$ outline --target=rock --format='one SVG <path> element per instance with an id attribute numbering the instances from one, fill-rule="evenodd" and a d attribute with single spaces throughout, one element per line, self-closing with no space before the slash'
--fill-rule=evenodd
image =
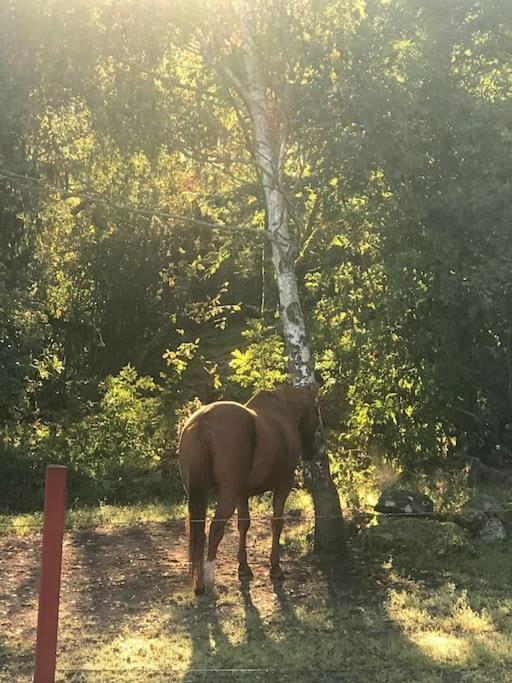
<path id="1" fill-rule="evenodd" d="M 464 505 L 457 521 L 463 526 L 477 535 L 480 530 L 485 524 L 488 519 L 497 516 L 497 511 L 501 506 L 500 502 L 492 497 L 485 494 L 477 494 L 468 500 Z"/>
<path id="2" fill-rule="evenodd" d="M 481 540 L 487 543 L 492 543 L 498 541 L 503 541 L 508 537 L 503 523 L 498 518 L 487 518 L 483 525 L 480 529 L 478 535 Z"/>
<path id="3" fill-rule="evenodd" d="M 434 508 L 432 500 L 423 494 L 416 492 L 392 487 L 394 488 L 389 488 L 382 492 L 380 497 L 374 508 L 377 511 L 386 514 L 423 514 L 428 515 L 432 513 Z"/>
<path id="4" fill-rule="evenodd" d="M 418 559 L 450 554 L 471 545 L 470 535 L 467 530 L 450 521 L 440 521 L 418 517 L 400 517 L 384 516 L 379 518 L 379 522 L 376 526 L 367 528 L 366 532 L 371 548 L 387 552 L 396 551 L 404 553 L 412 559 Z"/>
<path id="5" fill-rule="evenodd" d="M 503 504 L 497 499 L 485 494 L 477 494 L 467 501 L 456 521 L 462 526 L 466 528 L 486 542 L 492 542 L 506 539 L 507 535 L 503 521 Z"/>

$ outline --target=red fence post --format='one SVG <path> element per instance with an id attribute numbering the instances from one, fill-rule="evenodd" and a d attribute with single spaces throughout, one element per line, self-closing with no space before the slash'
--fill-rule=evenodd
<path id="1" fill-rule="evenodd" d="M 55 678 L 58 620 L 62 551 L 66 496 L 66 484 L 67 472 L 66 467 L 51 464 L 47 469 L 46 474 L 44 508 L 44 518 L 42 546 L 40 584 L 36 649 L 34 679 L 34 683 L 53 683 Z"/>

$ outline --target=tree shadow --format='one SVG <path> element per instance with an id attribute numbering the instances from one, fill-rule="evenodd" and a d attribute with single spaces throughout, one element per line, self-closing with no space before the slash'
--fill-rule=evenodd
<path id="1" fill-rule="evenodd" d="M 352 566 L 315 562 L 311 556 L 301 557 L 285 550 L 286 581 L 270 583 L 265 552 L 254 557 L 255 581 L 237 584 L 232 553 L 237 545 L 234 538 L 226 548 L 226 557 L 217 599 L 196 599 L 186 592 L 186 539 L 183 527 L 158 522 L 138 527 L 77 532 L 67 537 L 62 590 L 59 652 L 65 649 L 75 657 L 78 642 L 86 657 L 90 657 L 88 645 L 108 645 L 121 633 L 144 639 L 149 631 L 141 631 L 140 620 L 154 609 L 160 616 L 154 631 L 174 653 L 160 661 L 186 663 L 186 670 L 169 671 L 166 680 L 206 681 L 309 681 L 392 682 L 400 680 L 431 681 L 475 680 L 428 647 L 423 638 L 436 628 L 439 643 L 444 630 L 438 626 L 447 615 L 439 613 L 430 626 L 419 622 L 412 630 L 403 615 L 389 609 L 395 592 L 416 591 L 418 599 L 427 602 L 456 575 L 453 562 L 442 577 L 422 574 L 422 559 L 405 554 L 395 557 L 391 570 L 386 562 L 388 554 L 372 549 L 353 548 Z M 22 644 L 0 630 L 0 672 L 13 670 L 9 662 L 15 662 L 26 672 L 32 664 L 31 655 L 22 649 Z M 464 641 L 471 652 L 468 661 L 486 661 L 490 667 L 500 664 L 499 655 L 486 636 L 470 632 Z M 459 569 L 460 578 L 456 579 L 456 595 L 463 594 L 478 613 L 486 606 L 485 598 L 478 598 L 471 581 L 482 567 L 474 557 L 474 566 Z M 9 583 L 25 601 L 37 590 L 38 556 L 36 552 L 22 574 Z M 498 585 L 506 585 L 507 554 L 503 551 Z M 156 664 L 150 653 L 142 663 L 148 675 Z M 502 611 L 494 630 L 506 630 Z M 505 646 L 505 633 L 499 633 L 501 649 Z M 492 674 L 492 680 L 508 680 L 499 674 Z M 15 623 L 21 613 L 18 609 L 10 623 Z M 117 681 L 125 675 L 120 670 Z"/>
<path id="2" fill-rule="evenodd" d="M 20 538 L 13 536 L 6 540 L 0 561 L 0 673 L 6 676 L 5 680 L 9 680 L 8 672 L 14 676 L 14 672 L 21 676 L 29 674 L 33 666 L 35 639 L 40 554 L 39 556 L 39 544 L 34 544 L 34 537 L 24 537 Z"/>
<path id="3" fill-rule="evenodd" d="M 387 673 L 387 641 L 392 638 L 394 651 L 401 650 L 403 659 L 412 662 L 403 678 L 418 681 L 439 681 L 443 679 L 429 675 L 413 677 L 411 669 L 428 670 L 432 661 L 398 629 L 388 624 L 387 635 L 379 633 L 380 647 L 374 647 L 368 637 L 369 628 L 359 614 L 351 612 L 347 592 L 339 583 L 339 576 L 333 575 L 331 587 L 337 601 L 329 604 L 327 612 L 317 610 L 314 600 L 298 601 L 292 589 L 287 589 L 285 583 L 277 582 L 273 584 L 274 609 L 270 618 L 263 619 L 260 606 L 256 604 L 249 583 L 241 583 L 239 589 L 240 604 L 243 608 L 242 634 L 233 638 L 233 615 L 223 608 L 224 601 L 217 599 L 195 605 L 199 618 L 186 622 L 192 650 L 185 681 L 280 681 L 319 681 L 361 683 L 369 681 L 397 681 L 397 668 L 392 666 Z M 385 610 L 381 606 L 381 617 L 387 617 Z M 173 622 L 180 617 L 179 613 L 174 615 Z"/>
<path id="4" fill-rule="evenodd" d="M 437 583 L 432 584 L 421 568 L 421 557 L 410 558 L 411 562 L 389 568 L 386 555 L 368 548 L 354 547 L 351 563 L 342 565 L 330 559 L 319 564 L 311 558 L 288 557 L 287 563 L 292 569 L 284 583 L 275 582 L 270 590 L 261 590 L 261 582 L 241 583 L 234 601 L 234 610 L 227 609 L 225 596 L 210 602 L 197 602 L 192 608 L 198 618 L 187 621 L 185 628 L 192 650 L 185 681 L 207 680 L 212 681 L 319 681 L 361 683 L 369 681 L 388 683 L 404 680 L 426 683 L 450 683 L 473 680 L 509 680 L 505 668 L 497 669 L 499 662 L 486 639 L 470 632 L 464 640 L 470 651 L 465 669 L 466 655 L 453 656 L 451 661 L 442 650 L 445 637 L 447 647 L 456 640 L 457 634 L 443 634 L 442 620 L 411 625 L 390 608 L 395 590 L 408 592 L 415 581 L 435 603 Z M 242 610 L 243 617 L 236 633 L 236 609 Z M 173 616 L 173 623 L 182 622 L 179 612 Z M 273 601 L 269 616 L 269 592 Z"/>
<path id="5" fill-rule="evenodd" d="M 451 549 L 442 543 L 436 551 L 435 537 L 423 536 L 417 528 L 415 534 L 404 543 L 402 538 L 395 548 L 359 547 L 359 564 L 367 569 L 366 585 L 380 586 L 379 591 L 389 609 L 389 620 L 396 632 L 401 632 L 410 642 L 413 637 L 426 657 L 430 659 L 429 665 L 442 681 L 509 681 L 512 677 L 512 660 L 503 654 L 509 649 L 510 631 L 501 630 L 491 617 L 493 602 L 495 614 L 502 613 L 503 597 L 509 600 L 508 610 L 512 609 L 512 595 L 509 589 L 511 545 L 492 550 L 484 545 L 480 548 L 483 558 L 479 557 L 471 543 L 467 546 L 454 545 Z M 407 620 L 410 613 L 425 622 L 416 629 L 407 627 Z M 390 541 L 389 524 L 384 524 L 386 542 Z M 446 650 L 453 651 L 453 663 L 446 659 Z M 499 648 L 493 640 L 505 639 Z M 488 553 L 492 556 L 489 562 L 485 557 Z M 405 521 L 398 519 L 399 524 Z"/>
<path id="6" fill-rule="evenodd" d="M 30 648 L 15 647 L 7 644 L 0 641 L 0 681 L 4 681 L 29 680 L 32 671 L 34 666 L 34 654 Z"/>
<path id="7" fill-rule="evenodd" d="M 83 577 L 81 586 L 66 585 L 72 594 L 78 590 L 76 614 L 91 615 L 103 631 L 110 629 L 118 630 L 122 622 L 155 606 L 160 606 L 166 598 L 186 583 L 186 567 L 181 559 L 172 556 L 172 548 L 184 541 L 184 527 L 177 530 L 174 524 L 164 523 L 153 523 L 135 527 L 80 531 L 73 534 L 72 543 L 76 557 L 76 568 Z"/>

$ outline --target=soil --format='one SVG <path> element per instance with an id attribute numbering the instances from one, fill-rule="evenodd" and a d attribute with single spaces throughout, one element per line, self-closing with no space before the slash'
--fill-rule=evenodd
<path id="1" fill-rule="evenodd" d="M 66 533 L 64 540 L 59 627 L 59 656 L 98 639 L 98 633 L 107 634 L 131 614 L 142 614 L 150 608 L 159 606 L 187 590 L 187 540 L 184 522 L 150 522 L 139 526 L 106 527 Z M 0 680 L 12 681 L 13 665 L 20 680 L 29 680 L 33 665 L 33 651 L 36 633 L 40 548 L 40 533 L 25 536 L 0 535 Z M 249 560 L 255 576 L 251 584 L 251 595 L 262 612 L 272 608 L 276 600 L 276 592 L 269 578 L 268 559 L 270 548 L 270 531 L 265 521 L 254 521 L 248 539 Z M 320 601 L 327 600 L 328 584 L 323 573 L 314 563 L 285 552 L 283 558 L 286 579 L 282 588 L 282 599 L 292 598 L 295 605 L 313 596 Z M 217 573 L 217 591 L 220 596 L 238 589 L 236 556 L 238 539 L 235 526 L 231 522 L 219 550 Z"/>

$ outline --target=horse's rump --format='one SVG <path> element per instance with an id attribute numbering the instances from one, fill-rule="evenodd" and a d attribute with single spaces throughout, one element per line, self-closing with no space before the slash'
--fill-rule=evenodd
<path id="1" fill-rule="evenodd" d="M 255 426 L 252 412 L 240 404 L 228 402 L 216 402 L 197 411 L 185 426 L 182 437 L 187 439 L 187 432 L 197 430 L 199 446 L 192 454 L 187 443 L 186 454 L 180 445 L 180 464 L 186 460 L 193 469 L 193 479 L 209 479 L 208 484 L 218 491 L 227 490 L 236 494 L 247 478 L 252 466 L 255 437 Z"/>
<path id="2" fill-rule="evenodd" d="M 251 411 L 239 404 L 227 402 L 218 402 L 200 409 L 186 423 L 180 438 L 179 451 L 179 460 L 182 479 L 188 494 L 189 520 L 189 555 L 190 565 L 189 578 L 192 584 L 196 576 L 202 583 L 205 537 L 205 519 L 210 488 L 214 488 L 220 496 L 236 500 L 247 494 L 247 484 L 253 460 L 255 433 L 254 421 Z"/>

